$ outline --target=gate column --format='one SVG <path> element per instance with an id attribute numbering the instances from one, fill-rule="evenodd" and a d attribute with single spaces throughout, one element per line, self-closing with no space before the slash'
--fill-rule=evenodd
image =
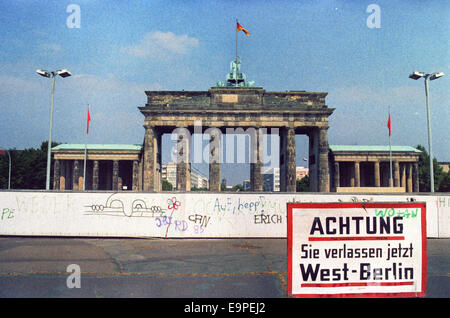
<path id="1" fill-rule="evenodd" d="M 221 131 L 217 128 L 211 128 L 210 131 L 209 169 L 209 187 L 210 191 L 221 191 L 221 164 L 222 160 L 221 149 L 221 139 L 222 135 Z"/>
<path id="2" fill-rule="evenodd" d="M 295 130 L 292 128 L 281 128 L 280 145 L 280 191 L 285 192 L 296 192 L 296 158 L 295 135 Z"/>
<path id="3" fill-rule="evenodd" d="M 318 170 L 319 176 L 318 175 L 319 188 L 319 192 L 330 192 L 329 171 L 329 161 L 328 156 L 329 152 L 328 141 L 327 131 L 328 127 L 324 128 L 320 127 L 319 130 L 319 148 L 318 150 L 319 154 L 319 158 L 318 162 L 319 166 Z"/>

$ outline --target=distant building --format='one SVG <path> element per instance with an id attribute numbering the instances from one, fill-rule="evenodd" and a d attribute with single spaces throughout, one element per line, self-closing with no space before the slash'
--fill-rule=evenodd
<path id="1" fill-rule="evenodd" d="M 176 181 L 176 163 L 172 162 L 170 162 L 166 165 L 162 165 L 162 179 L 168 181 L 173 187 L 173 189 L 176 189 L 177 182 Z"/>
<path id="2" fill-rule="evenodd" d="M 337 192 L 368 192 L 372 193 L 389 192 L 419 192 L 419 183 L 418 162 L 421 151 L 409 146 L 391 146 L 392 160 L 392 165 L 393 187 L 390 187 L 390 151 L 389 146 L 364 146 L 330 145 L 329 159 L 330 172 L 331 190 Z"/>
<path id="3" fill-rule="evenodd" d="M 250 191 L 251 189 L 251 184 L 249 179 L 247 179 L 243 181 L 243 185 L 244 191 Z"/>
<path id="4" fill-rule="evenodd" d="M 270 167 L 263 172 L 263 190 L 265 191 L 272 192 L 276 192 L 280 191 L 280 169 L 277 167 Z"/>
<path id="5" fill-rule="evenodd" d="M 143 172 L 142 145 L 126 144 L 61 144 L 52 149 L 54 157 L 53 178 L 53 189 L 60 190 L 82 190 L 84 185 L 86 190 L 111 190 L 115 191 L 128 190 L 138 191 L 142 190 L 144 178 Z M 390 187 L 390 154 L 388 146 L 358 146 L 330 145 L 328 155 L 330 174 L 329 182 L 332 192 L 384 193 L 403 192 L 419 192 L 419 184 L 418 161 L 421 152 L 414 147 L 404 146 L 392 146 L 392 163 L 393 187 Z M 263 190 L 268 191 L 280 191 L 280 168 L 267 168 L 263 173 Z M 317 188 L 319 177 L 315 164 L 315 157 L 311 155 L 308 168 L 296 167 L 296 180 L 308 175 L 310 180 L 310 189 Z M 167 165 L 162 165 L 156 176 L 171 183 L 173 187 L 177 190 L 177 165 L 170 161 Z M 202 188 L 210 188 L 210 180 L 190 170 L 190 183 L 193 187 Z M 252 187 L 250 180 L 244 180 L 243 186 L 246 191 L 250 191 Z M 83 179 L 85 148 L 87 153 L 86 180 Z M 444 171 L 448 171 L 448 162 L 440 163 Z M 221 180 L 226 187 L 226 179 Z"/>
<path id="6" fill-rule="evenodd" d="M 167 181 L 172 184 L 172 185 L 175 190 L 177 186 L 176 173 L 176 163 L 174 162 L 169 162 L 169 163 L 165 165 L 163 163 L 162 168 L 162 179 Z M 209 183 L 208 178 L 205 177 L 193 171 L 191 171 L 191 187 L 202 188 L 207 188 L 209 187 Z"/>
<path id="7" fill-rule="evenodd" d="M 441 168 L 442 166 L 443 172 L 447 173 L 449 172 L 450 162 L 440 162 L 438 163 Z"/>
<path id="8" fill-rule="evenodd" d="M 208 182 L 208 178 L 205 177 L 193 171 L 191 171 L 191 187 L 200 188 L 204 188 L 208 189 L 209 186 Z"/>
<path id="9" fill-rule="evenodd" d="M 125 190 L 130 190 L 137 191 L 142 188 L 142 176 L 139 172 L 142 168 L 142 146 L 134 144 L 61 144 L 51 149 L 54 156 L 53 179 L 53 189 L 60 190 L 82 190 L 84 184 L 86 190 L 111 190 L 116 191 Z M 85 150 L 87 155 L 86 170 L 86 178 L 84 181 L 84 166 Z"/>

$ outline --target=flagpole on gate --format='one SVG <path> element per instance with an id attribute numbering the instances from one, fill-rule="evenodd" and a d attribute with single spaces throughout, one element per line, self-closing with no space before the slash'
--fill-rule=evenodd
<path id="1" fill-rule="evenodd" d="M 237 72 L 238 74 L 237 70 L 238 66 L 238 29 L 237 31 L 238 21 L 236 17 L 236 33 L 235 31 L 236 35 L 236 61 L 235 59 L 236 66 L 235 83 L 236 88 L 238 85 Z"/>
<path id="2" fill-rule="evenodd" d="M 89 126 L 90 117 L 89 110 L 89 105 L 88 103 L 87 112 L 87 127 L 85 141 L 85 146 L 84 159 L 84 163 L 83 180 L 83 191 L 85 191 L 86 181 L 86 173 L 87 155 L 87 141 Z"/>
<path id="3" fill-rule="evenodd" d="M 389 117 L 388 121 L 389 135 L 389 144 L 390 162 L 390 187 L 393 187 L 393 183 L 392 166 L 392 159 L 391 142 L 391 126 L 390 109 L 390 105 L 389 108 Z"/>
<path id="4" fill-rule="evenodd" d="M 237 19 L 236 20 L 236 60 L 235 75 L 234 73 L 235 79 L 235 85 L 237 88 L 238 84 L 238 35 L 239 31 L 243 31 L 248 37 L 250 34 L 247 30 L 240 25 Z"/>

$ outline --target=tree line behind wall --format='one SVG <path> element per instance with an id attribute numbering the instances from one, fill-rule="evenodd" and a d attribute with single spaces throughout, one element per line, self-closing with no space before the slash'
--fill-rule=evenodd
<path id="1" fill-rule="evenodd" d="M 46 141 L 41 143 L 40 149 L 28 148 L 23 150 L 11 149 L 9 151 L 11 158 L 11 189 L 45 189 L 46 180 L 47 158 L 48 141 Z M 0 189 L 8 189 L 9 159 L 7 154 L 0 156 Z M 56 146 L 60 143 L 52 142 L 52 147 Z M 53 172 L 53 159 L 51 171 Z"/>
<path id="2" fill-rule="evenodd" d="M 45 189 L 47 158 L 47 150 L 48 142 L 44 141 L 38 149 L 30 148 L 23 150 L 9 149 L 12 163 L 11 185 L 11 189 Z M 423 146 L 419 145 L 416 148 L 422 152 L 419 159 L 419 188 L 420 192 L 430 192 L 430 187 L 429 162 L 430 158 L 426 150 Z M 440 167 L 436 158 L 434 158 L 433 163 L 435 182 L 435 192 L 450 192 L 450 172 L 446 172 Z M 0 156 L 0 189 L 8 189 L 8 184 L 9 159 L 7 154 Z M 308 183 L 309 179 L 297 182 L 297 192 L 308 192 Z M 170 184 L 163 186 L 163 190 L 169 191 L 173 188 Z M 52 147 L 56 146 L 60 143 L 52 142 Z M 53 159 L 52 161 L 52 173 L 53 171 Z M 243 191 L 243 186 L 239 191 Z M 236 192 L 237 188 L 232 190 Z"/>
<path id="3" fill-rule="evenodd" d="M 430 192 L 430 159 L 429 155 L 426 150 L 421 144 L 415 147 L 422 152 L 419 158 L 419 192 Z M 439 165 L 437 159 L 433 158 L 434 181 L 435 187 L 435 192 L 450 192 L 450 171 L 444 172 L 443 168 Z"/>

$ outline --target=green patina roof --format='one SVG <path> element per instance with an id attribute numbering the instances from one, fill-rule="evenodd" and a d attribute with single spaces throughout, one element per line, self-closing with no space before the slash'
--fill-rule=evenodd
<path id="1" fill-rule="evenodd" d="M 389 146 L 385 146 L 375 145 L 374 146 L 368 145 L 329 145 L 330 150 L 333 152 L 389 152 Z M 391 152 L 411 152 L 420 153 L 421 151 L 413 147 L 409 146 L 391 146 Z"/>
<path id="2" fill-rule="evenodd" d="M 84 150 L 86 146 L 88 150 L 134 150 L 139 151 L 142 149 L 142 145 L 136 144 L 86 144 L 88 145 L 82 144 L 61 144 L 57 146 L 52 148 L 52 150 Z"/>

